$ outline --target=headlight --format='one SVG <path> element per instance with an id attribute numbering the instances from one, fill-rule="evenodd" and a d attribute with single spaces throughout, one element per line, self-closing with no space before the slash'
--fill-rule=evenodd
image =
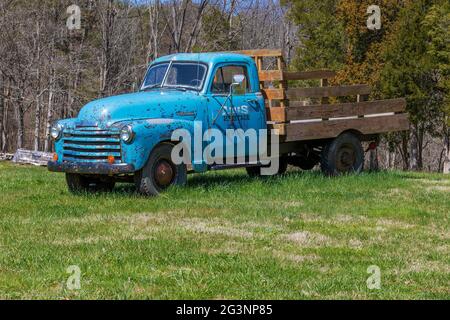
<path id="1" fill-rule="evenodd" d="M 51 131 L 50 134 L 53 139 L 56 140 L 60 138 L 63 129 L 62 125 L 61 125 L 57 123 L 51 127 Z"/>
<path id="2" fill-rule="evenodd" d="M 134 133 L 131 126 L 130 125 L 126 125 L 128 126 L 124 126 L 121 130 L 120 135 L 121 140 L 125 142 L 125 143 L 129 143 L 133 140 L 134 136 Z"/>

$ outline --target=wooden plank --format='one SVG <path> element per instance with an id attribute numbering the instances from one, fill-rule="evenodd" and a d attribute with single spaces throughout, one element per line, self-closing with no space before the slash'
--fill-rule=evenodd
<path id="1" fill-rule="evenodd" d="M 262 93 L 265 98 L 265 99 L 272 100 L 282 100 L 286 99 L 285 90 L 279 89 L 261 89 Z"/>
<path id="2" fill-rule="evenodd" d="M 272 127 L 280 130 L 281 134 L 286 136 L 284 141 L 297 141 L 323 139 L 336 137 L 343 132 L 351 129 L 356 130 L 364 134 L 374 134 L 399 131 L 405 131 L 409 129 L 409 122 L 407 114 L 395 114 L 397 115 L 365 118 L 361 118 L 341 120 L 335 120 L 306 123 L 274 124 Z"/>
<path id="3" fill-rule="evenodd" d="M 279 70 L 269 70 L 265 71 L 259 71 L 259 80 L 262 81 L 279 81 L 283 80 L 283 72 Z"/>
<path id="4" fill-rule="evenodd" d="M 295 108 L 296 104 L 291 104 L 290 107 L 285 110 L 285 121 L 306 120 L 310 119 L 333 118 L 366 115 L 370 115 L 393 112 L 396 113 L 404 112 L 406 108 L 406 100 L 402 98 L 400 99 L 396 99 L 373 101 L 354 103 L 345 103 L 322 105 L 300 106 Z"/>
<path id="5" fill-rule="evenodd" d="M 328 79 L 326 78 L 320 80 L 320 87 L 328 87 Z M 321 99 L 321 103 L 324 104 L 329 104 L 329 98 L 327 97 L 322 97 Z"/>
<path id="6" fill-rule="evenodd" d="M 307 80 L 322 79 L 326 79 L 333 78 L 336 76 L 336 72 L 329 70 L 317 70 L 313 71 L 291 72 L 284 72 L 284 79 L 287 80 Z"/>
<path id="7" fill-rule="evenodd" d="M 266 108 L 266 113 L 267 121 L 282 122 L 287 122 L 287 118 L 286 114 L 287 108 L 279 107 L 274 107 L 270 108 Z"/>
<path id="8" fill-rule="evenodd" d="M 278 57 L 277 58 L 277 62 L 278 70 L 282 72 L 285 68 L 285 65 L 284 60 L 282 56 Z M 279 84 L 279 89 L 284 90 L 288 89 L 287 88 L 287 81 L 280 81 Z M 286 105 L 285 101 L 281 99 L 280 103 L 280 107 L 285 107 Z"/>
<path id="9" fill-rule="evenodd" d="M 323 79 L 327 79 L 335 77 L 335 72 L 331 71 L 321 70 L 317 71 L 299 72 L 283 72 L 279 70 L 269 70 L 267 71 L 260 71 L 259 74 L 260 81 L 270 81 L 293 80 L 304 80 Z"/>
<path id="10" fill-rule="evenodd" d="M 0 153 L 0 161 L 4 161 L 4 160 L 8 161 L 13 159 L 14 154 L 4 153 Z"/>
<path id="11" fill-rule="evenodd" d="M 259 57 L 276 57 L 283 56 L 282 50 L 280 49 L 257 49 L 253 50 L 248 50 L 232 51 L 235 53 L 242 54 L 254 57 L 258 56 Z"/>
<path id="12" fill-rule="evenodd" d="M 263 58 L 261 57 L 257 57 L 255 60 L 257 67 L 258 72 L 261 72 L 262 70 L 263 62 Z M 260 89 L 263 89 L 264 87 L 264 83 L 261 83 L 260 81 Z"/>
<path id="13" fill-rule="evenodd" d="M 357 96 L 357 100 L 358 104 L 359 102 L 368 101 L 369 96 L 367 95 L 362 95 L 358 94 Z M 361 118 L 365 116 L 362 114 L 358 114 L 358 118 L 359 117 Z"/>
<path id="14" fill-rule="evenodd" d="M 351 85 L 347 86 L 321 87 L 299 88 L 295 88 L 287 90 L 286 93 L 288 99 L 294 100 L 298 100 L 302 98 L 311 98 L 334 97 L 338 97 L 345 96 L 370 94 L 371 90 L 371 87 L 367 85 Z"/>
<path id="15" fill-rule="evenodd" d="M 286 125 L 289 125 L 285 123 L 282 124 L 267 124 L 267 128 L 270 130 L 278 130 L 278 135 L 281 136 L 285 136 L 286 134 Z"/>
<path id="16" fill-rule="evenodd" d="M 36 151 L 22 149 L 18 149 L 14 155 L 12 161 L 16 163 L 30 164 L 42 166 L 46 166 L 48 162 L 52 160 L 53 156 L 53 154 L 51 153 Z"/>

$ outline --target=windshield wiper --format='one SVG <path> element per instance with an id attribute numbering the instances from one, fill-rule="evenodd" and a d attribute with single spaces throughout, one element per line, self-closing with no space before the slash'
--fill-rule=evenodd
<path id="1" fill-rule="evenodd" d="M 161 84 L 156 84 L 148 86 L 141 90 L 141 91 L 145 91 L 160 87 L 161 87 Z"/>
<path id="2" fill-rule="evenodd" d="M 179 90 L 185 92 L 189 89 L 185 87 L 175 86 L 163 86 L 162 88 L 177 90 Z M 194 90 L 193 88 L 192 90 Z"/>

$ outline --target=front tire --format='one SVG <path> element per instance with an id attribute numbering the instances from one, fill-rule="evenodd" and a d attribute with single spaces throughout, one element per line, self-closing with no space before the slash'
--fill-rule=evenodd
<path id="1" fill-rule="evenodd" d="M 344 133 L 339 136 L 327 144 L 322 151 L 321 160 L 321 169 L 324 174 L 330 176 L 335 176 L 352 173 L 359 173 L 363 171 L 364 163 L 364 151 L 361 142 L 358 137 L 351 133 Z"/>
<path id="2" fill-rule="evenodd" d="M 136 189 L 140 193 L 147 196 L 156 196 L 163 192 L 170 187 L 176 185 L 185 185 L 187 181 L 187 171 L 185 163 L 177 165 L 172 162 L 171 155 L 173 145 L 168 143 L 164 143 L 154 148 L 146 164 L 143 169 L 136 173 L 135 178 Z"/>

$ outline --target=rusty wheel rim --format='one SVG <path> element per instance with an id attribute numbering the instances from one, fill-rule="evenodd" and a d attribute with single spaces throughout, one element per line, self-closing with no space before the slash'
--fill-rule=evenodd
<path id="1" fill-rule="evenodd" d="M 175 174 L 173 173 L 175 172 L 173 167 L 171 163 L 164 159 L 160 159 L 156 164 L 154 168 L 154 178 L 157 185 L 161 188 L 166 188 L 172 184 L 174 179 Z"/>
<path id="2" fill-rule="evenodd" d="M 353 168 L 356 161 L 356 153 L 354 149 L 351 145 L 343 145 L 338 149 L 336 160 L 337 158 L 336 165 L 338 171 L 343 172 L 350 172 Z"/>

